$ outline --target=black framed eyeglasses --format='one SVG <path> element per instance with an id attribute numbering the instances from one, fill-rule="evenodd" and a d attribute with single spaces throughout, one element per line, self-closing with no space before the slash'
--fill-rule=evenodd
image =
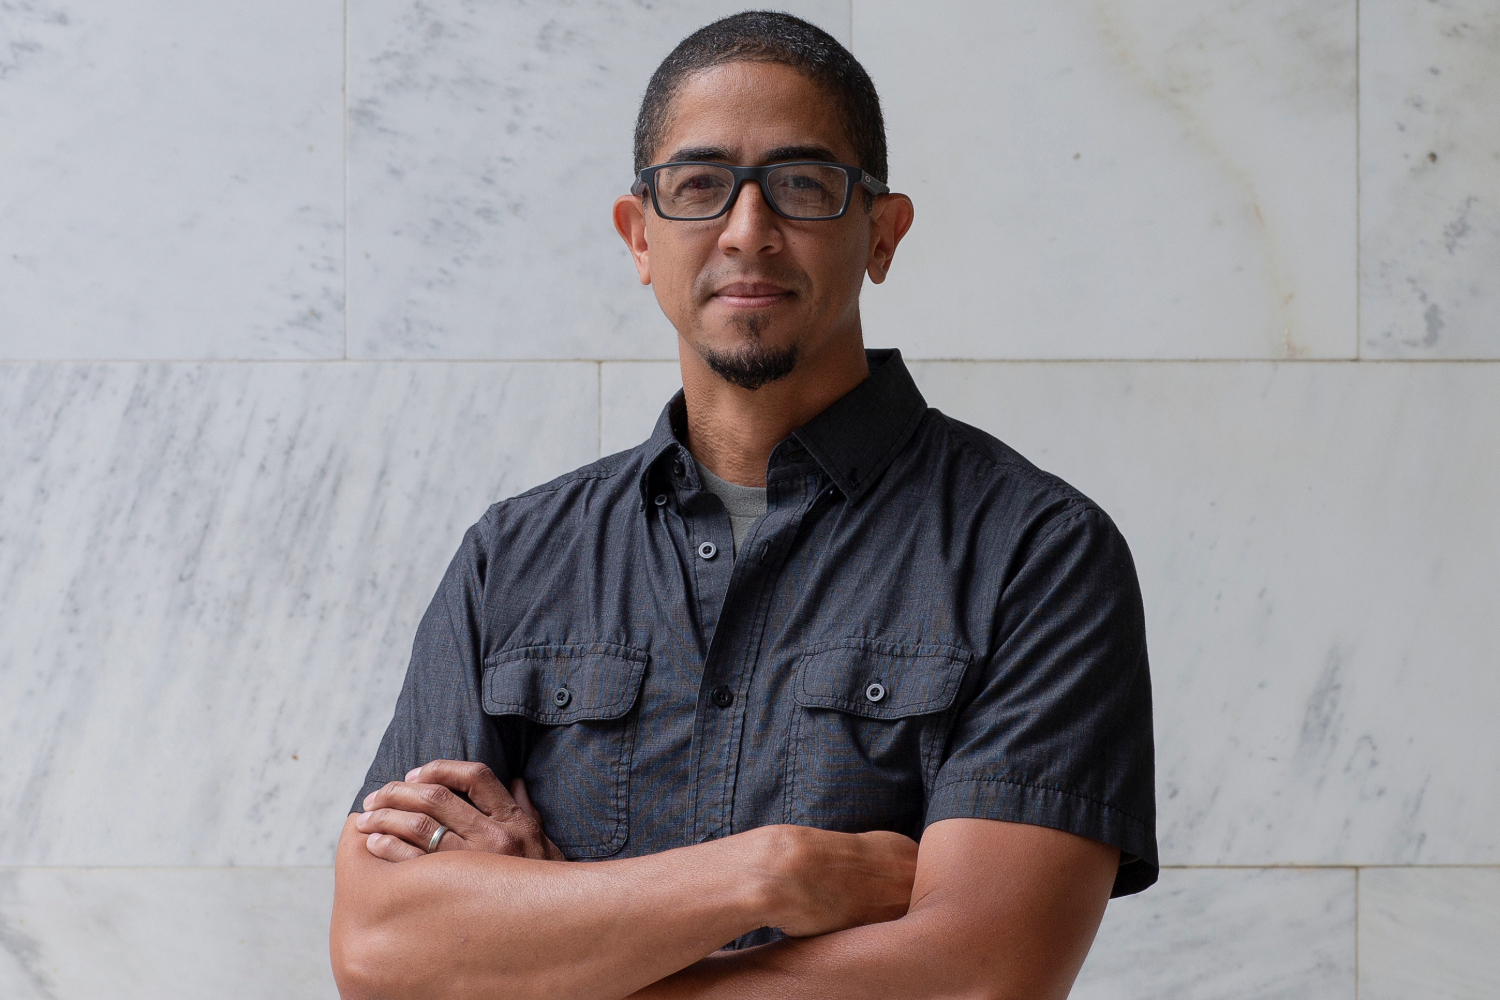
<path id="1" fill-rule="evenodd" d="M 874 196 L 889 193 L 889 187 L 860 168 L 838 163 L 811 161 L 780 163 L 762 166 L 734 166 L 712 162 L 683 161 L 643 167 L 630 191 L 638 197 L 649 191 L 655 211 L 661 218 L 679 221 L 703 221 L 717 218 L 729 212 L 745 182 L 757 182 L 769 206 L 782 218 L 800 221 L 834 220 L 846 214 L 856 187 L 862 187 Z"/>

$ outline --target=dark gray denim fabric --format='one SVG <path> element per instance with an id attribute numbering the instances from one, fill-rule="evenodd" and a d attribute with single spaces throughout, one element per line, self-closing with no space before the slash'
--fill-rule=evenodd
<path id="1" fill-rule="evenodd" d="M 893 830 L 918 838 L 927 824 L 957 816 L 1045 825 L 1115 845 L 1125 853 L 1113 894 L 1136 893 L 1157 879 L 1151 698 L 1141 601 L 1131 554 L 1112 521 L 1090 500 L 986 434 L 927 407 L 896 351 L 870 351 L 871 377 L 774 449 L 768 468 L 768 508 L 734 559 L 729 519 L 719 499 L 702 487 L 682 436 L 681 394 L 668 405 L 649 441 L 493 506 L 467 534 L 419 628 L 403 691 L 354 810 L 364 795 L 432 758 L 482 760 L 503 780 L 522 774 L 554 842 L 574 860 L 637 856 L 780 822 L 844 831 Z"/>

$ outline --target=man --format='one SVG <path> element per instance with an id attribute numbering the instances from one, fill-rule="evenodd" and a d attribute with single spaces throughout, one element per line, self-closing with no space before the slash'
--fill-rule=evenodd
<path id="1" fill-rule="evenodd" d="M 341 990 L 351 997 L 1066 997 L 1111 896 L 1144 889 L 1156 879 L 1150 701 L 1140 600 L 1130 556 L 1112 522 L 1090 501 L 991 438 L 926 407 L 896 352 L 864 350 L 857 302 L 864 275 L 881 282 L 914 215 L 910 199 L 887 191 L 883 127 L 873 86 L 854 58 L 827 34 L 789 15 L 747 13 L 718 22 L 687 38 L 652 77 L 637 126 L 637 187 L 614 204 L 614 222 L 678 334 L 683 386 L 646 443 L 494 506 L 467 535 L 420 627 L 397 711 L 339 843 L 331 954 Z"/>

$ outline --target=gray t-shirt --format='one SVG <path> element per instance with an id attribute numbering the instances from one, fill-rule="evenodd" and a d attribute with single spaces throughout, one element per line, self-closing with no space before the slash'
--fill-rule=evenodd
<path id="1" fill-rule="evenodd" d="M 697 470 L 705 488 L 716 495 L 723 503 L 730 517 L 736 556 L 743 540 L 753 525 L 767 510 L 766 487 L 749 487 L 731 483 L 717 476 L 695 459 Z"/>

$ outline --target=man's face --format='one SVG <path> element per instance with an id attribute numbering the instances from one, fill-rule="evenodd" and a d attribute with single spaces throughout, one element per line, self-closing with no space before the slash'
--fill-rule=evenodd
<path id="1" fill-rule="evenodd" d="M 616 224 L 632 248 L 642 280 L 652 285 L 660 305 L 686 344 L 723 376 L 750 389 L 786 374 L 799 362 L 814 360 L 840 337 L 859 336 L 858 294 L 867 268 L 880 281 L 890 255 L 881 253 L 879 227 L 866 207 L 863 189 L 856 190 L 847 214 L 832 221 L 792 221 L 775 215 L 756 184 L 747 182 L 727 216 L 701 222 L 665 220 L 656 215 L 649 200 L 622 199 L 616 206 Z M 706 160 L 746 166 L 797 160 L 824 160 L 855 165 L 857 157 L 846 135 L 837 105 L 822 88 L 789 66 L 736 61 L 689 77 L 672 101 L 669 129 L 651 161 Z"/>

